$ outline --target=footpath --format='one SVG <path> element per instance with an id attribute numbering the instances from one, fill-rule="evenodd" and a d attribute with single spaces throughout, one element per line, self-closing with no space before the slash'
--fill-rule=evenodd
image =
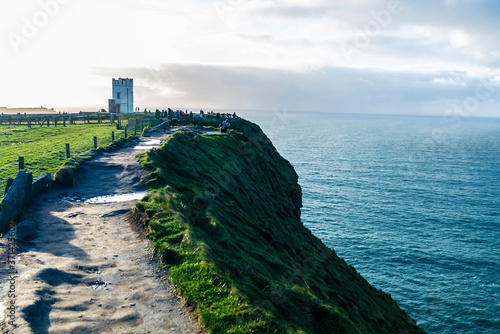
<path id="1" fill-rule="evenodd" d="M 25 213 L 18 229 L 17 253 L 15 259 L 16 276 L 12 280 L 5 256 L 6 239 L 1 239 L 0 290 L 0 333 L 202 333 L 194 314 L 185 308 L 167 278 L 168 274 L 150 254 L 151 245 L 132 219 L 129 213 L 136 201 L 144 196 L 147 190 L 142 183 L 143 172 L 136 162 L 135 155 L 158 144 L 166 138 L 167 134 L 158 132 L 147 138 L 142 138 L 132 147 L 105 154 L 95 160 L 84 163 L 77 186 L 64 188 L 53 188 L 36 198 Z"/>

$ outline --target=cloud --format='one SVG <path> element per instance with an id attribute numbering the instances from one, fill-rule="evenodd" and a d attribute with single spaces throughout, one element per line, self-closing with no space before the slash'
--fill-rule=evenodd
<path id="1" fill-rule="evenodd" d="M 299 4 L 295 1 L 280 1 L 271 6 L 263 6 L 254 10 L 258 17 L 270 19 L 274 28 L 285 27 L 289 33 L 285 39 L 280 33 L 267 34 L 276 41 L 290 40 L 291 36 L 298 40 L 308 40 L 319 45 L 315 48 L 329 54 L 328 62 L 323 65 L 335 66 L 344 65 L 361 67 L 369 65 L 372 59 L 371 66 L 390 68 L 392 64 L 410 64 L 416 61 L 429 67 L 436 63 L 440 66 L 444 65 L 449 69 L 464 70 L 468 67 L 479 66 L 489 67 L 499 65 L 500 45 L 494 42 L 500 25 L 497 14 L 500 4 L 496 1 L 479 0 L 447 1 L 425 0 L 421 1 L 403 0 L 397 1 L 351 1 L 347 3 L 338 1 L 318 1 L 306 4 Z M 347 60 L 339 57 L 338 44 L 344 44 L 357 52 Z M 391 11 L 391 3 L 399 4 L 396 11 Z M 326 59 L 312 55 L 313 60 Z"/>

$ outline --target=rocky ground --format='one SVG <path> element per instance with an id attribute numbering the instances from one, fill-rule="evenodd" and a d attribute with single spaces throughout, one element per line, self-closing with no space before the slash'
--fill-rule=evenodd
<path id="1" fill-rule="evenodd" d="M 95 160 L 85 163 L 77 185 L 70 188 L 54 188 L 35 199 L 23 216 L 23 221 L 17 228 L 17 249 L 15 257 L 16 277 L 10 282 L 11 271 L 6 262 L 8 239 L 2 239 L 2 262 L 0 266 L 0 332 L 8 333 L 204 333 L 194 314 L 186 308 L 167 279 L 168 274 L 150 254 L 150 245 L 138 229 L 130 214 L 133 204 L 147 191 L 142 183 L 143 173 L 135 161 L 135 154 L 156 145 L 169 134 L 159 132 L 148 138 L 143 138 L 132 147 L 106 154 Z M 132 194 L 127 198 L 98 196 Z M 10 305 L 15 305 L 13 326 L 11 315 Z"/>

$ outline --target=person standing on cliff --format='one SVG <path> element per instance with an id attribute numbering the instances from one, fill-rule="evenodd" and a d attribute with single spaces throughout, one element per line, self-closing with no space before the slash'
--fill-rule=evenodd
<path id="1" fill-rule="evenodd" d="M 221 125 L 220 129 L 221 133 L 227 133 L 228 130 L 230 126 L 229 120 L 227 118 Z"/>

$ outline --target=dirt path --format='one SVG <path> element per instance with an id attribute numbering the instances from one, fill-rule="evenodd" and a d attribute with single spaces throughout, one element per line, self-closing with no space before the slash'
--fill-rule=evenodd
<path id="1" fill-rule="evenodd" d="M 17 234 L 27 242 L 18 242 L 19 249 L 16 258 L 17 276 L 14 283 L 15 297 L 9 297 L 10 275 L 4 261 L 0 270 L 0 332 L 7 333 L 202 333 L 201 329 L 189 311 L 184 308 L 157 262 L 149 253 L 150 244 L 134 230 L 128 214 L 137 199 L 103 204 L 98 200 L 85 201 L 98 196 L 135 193 L 147 191 L 140 181 L 143 174 L 134 157 L 141 150 L 129 148 L 101 156 L 101 157 L 85 164 L 81 179 L 75 187 L 52 189 L 36 199 L 26 213 Z M 138 145 L 144 150 L 149 148 L 147 144 L 159 144 L 150 139 L 165 139 L 166 133 L 159 133 L 150 138 L 143 138 Z M 15 305 L 15 326 L 9 323 L 9 306 L 14 301 Z"/>

